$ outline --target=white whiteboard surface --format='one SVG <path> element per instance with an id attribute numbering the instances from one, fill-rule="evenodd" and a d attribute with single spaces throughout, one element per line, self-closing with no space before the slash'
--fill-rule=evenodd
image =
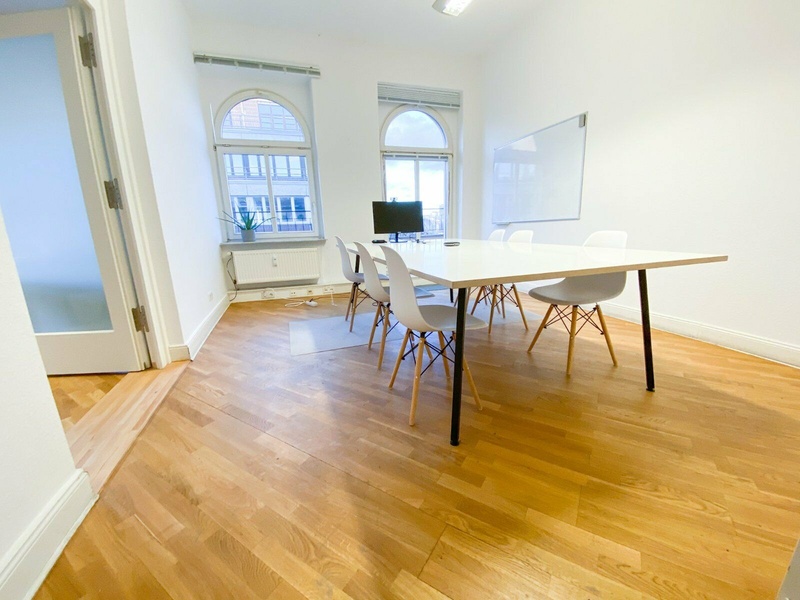
<path id="1" fill-rule="evenodd" d="M 586 133 L 586 113 L 585 113 L 526 136 L 516 141 L 495 150 L 493 176 L 493 223 L 498 224 L 517 222 L 572 220 L 580 218 L 583 173 Z"/>

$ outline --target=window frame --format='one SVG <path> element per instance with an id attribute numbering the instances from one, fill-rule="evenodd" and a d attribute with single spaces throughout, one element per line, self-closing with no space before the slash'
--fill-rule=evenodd
<path id="1" fill-rule="evenodd" d="M 224 101 L 215 113 L 213 126 L 215 138 L 214 149 L 217 156 L 217 172 L 220 193 L 218 199 L 220 218 L 231 211 L 231 194 L 228 184 L 225 154 L 244 154 L 259 155 L 263 156 L 272 230 L 268 232 L 256 231 L 256 241 L 284 241 L 298 239 L 321 239 L 323 235 L 319 197 L 317 190 L 316 152 L 309 126 L 299 109 L 284 97 L 264 89 L 251 89 L 238 92 Z M 265 99 L 279 104 L 294 117 L 302 129 L 304 141 L 266 140 L 254 140 L 223 137 L 223 124 L 226 116 L 233 107 L 249 99 Z M 273 189 L 273 183 L 291 181 L 291 177 L 272 177 L 271 165 L 275 156 L 296 156 L 305 158 L 305 174 L 308 182 L 309 214 L 303 223 L 311 222 L 311 231 L 278 231 L 280 224 L 287 222 L 279 220 L 280 212 Z M 237 242 L 241 236 L 235 226 L 223 219 L 224 230 L 227 242 Z M 292 202 L 293 208 L 295 195 L 291 194 Z"/>
<path id="2" fill-rule="evenodd" d="M 415 199 L 419 201 L 419 160 L 440 160 L 445 159 L 447 163 L 446 174 L 446 201 L 442 220 L 444 225 L 443 237 L 447 237 L 453 220 L 454 201 L 453 203 L 455 158 L 453 147 L 453 139 L 445 118 L 431 107 L 417 104 L 401 104 L 390 111 L 384 120 L 380 136 L 382 193 L 383 201 L 390 201 L 386 196 L 387 190 L 386 159 L 414 160 L 415 174 Z M 408 111 L 415 111 L 427 114 L 441 129 L 445 137 L 446 147 L 439 148 L 400 146 L 390 146 L 385 143 L 387 131 L 394 119 Z"/>

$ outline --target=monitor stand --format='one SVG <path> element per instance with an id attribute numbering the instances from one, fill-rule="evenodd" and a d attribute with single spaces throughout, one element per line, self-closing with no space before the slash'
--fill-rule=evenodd
<path id="1" fill-rule="evenodd" d="M 409 240 L 399 240 L 399 232 L 395 232 L 397 233 L 394 233 L 394 243 L 405 243 Z"/>

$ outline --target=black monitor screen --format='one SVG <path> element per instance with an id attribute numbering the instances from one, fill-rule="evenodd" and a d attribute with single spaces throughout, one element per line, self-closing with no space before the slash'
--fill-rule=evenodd
<path id="1" fill-rule="evenodd" d="M 418 201 L 404 202 L 373 202 L 374 233 L 414 233 L 424 231 L 422 207 L 422 202 Z"/>

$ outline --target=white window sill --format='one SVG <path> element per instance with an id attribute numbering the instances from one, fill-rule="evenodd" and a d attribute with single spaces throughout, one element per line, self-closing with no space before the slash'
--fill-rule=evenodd
<path id="1" fill-rule="evenodd" d="M 311 246 L 322 245 L 326 243 L 326 239 L 322 238 L 308 237 L 302 238 L 265 239 L 248 242 L 244 242 L 240 240 L 231 240 L 221 243 L 220 247 L 224 250 L 230 251 L 235 250 L 255 250 L 267 248 L 278 248 L 284 246 L 291 246 L 304 245 Z"/>

